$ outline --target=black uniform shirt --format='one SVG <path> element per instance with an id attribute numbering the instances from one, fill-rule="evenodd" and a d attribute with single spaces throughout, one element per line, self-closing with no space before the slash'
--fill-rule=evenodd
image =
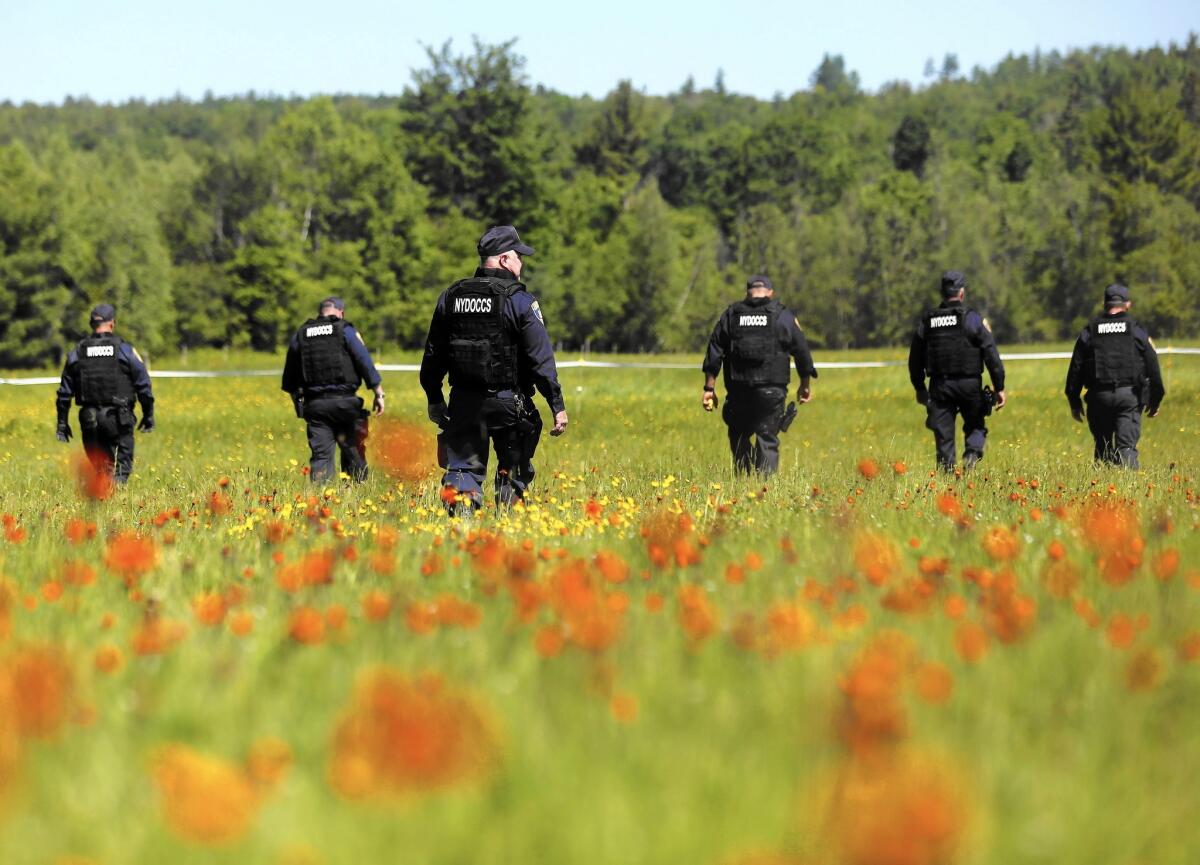
<path id="1" fill-rule="evenodd" d="M 503 314 L 507 324 L 517 336 L 519 388 L 526 397 L 532 397 L 535 389 L 544 397 L 553 413 L 564 411 L 565 406 L 552 347 L 538 302 L 526 291 L 520 290 L 505 298 Z M 448 372 L 449 346 L 449 323 L 445 308 L 446 291 L 438 299 L 431 322 L 420 372 L 420 382 L 431 405 L 444 403 L 442 383 Z M 477 268 L 475 278 L 494 278 L 510 285 L 517 282 L 509 271 L 502 269 Z"/>
<path id="2" fill-rule="evenodd" d="M 154 399 L 148 371 L 140 357 L 130 344 L 121 340 L 117 355 L 120 367 L 130 378 L 140 404 L 144 407 L 148 404 L 152 404 Z M 69 406 L 73 400 L 78 400 L 81 392 L 79 377 L 77 348 L 70 351 L 63 370 L 57 394 L 57 404 Z M 93 336 L 106 335 L 96 331 Z"/>
<path id="3" fill-rule="evenodd" d="M 306 387 L 304 382 L 299 341 L 299 329 L 289 343 L 282 379 L 281 389 L 293 395 L 302 389 L 311 393 L 350 394 L 356 391 L 358 387 L 345 384 L 332 384 L 310 387 Z M 382 380 L 364 343 L 353 325 L 346 323 L 343 329 L 344 345 L 352 360 L 353 365 L 361 381 L 365 382 L 368 388 L 375 389 Z"/>
<path id="4" fill-rule="evenodd" d="M 1157 411 L 1165 395 L 1165 390 L 1156 351 L 1146 331 L 1139 325 L 1135 324 L 1132 331 L 1136 350 L 1142 355 L 1144 375 L 1149 384 L 1149 392 L 1146 405 L 1151 412 Z M 1082 410 L 1081 392 L 1085 384 L 1085 373 L 1092 348 L 1090 344 L 1090 325 L 1082 330 L 1076 341 L 1067 374 L 1065 392 L 1072 410 Z"/>
<path id="5" fill-rule="evenodd" d="M 991 331 L 984 325 L 982 317 L 978 312 L 971 310 L 966 315 L 964 326 L 969 342 L 980 350 L 994 389 L 999 392 L 1005 390 L 1005 370 Z M 925 323 L 923 316 L 915 330 L 910 347 L 908 366 L 911 383 L 918 394 L 926 392 L 925 377 L 926 345 Z M 938 308 L 953 309 L 962 309 L 964 305 L 962 301 L 945 300 Z"/>
<path id="6" fill-rule="evenodd" d="M 776 333 L 787 352 L 793 359 L 797 373 L 802 378 L 814 378 L 818 377 L 806 339 L 793 313 L 785 307 L 780 310 L 776 323 Z M 711 335 L 702 368 L 706 375 L 716 377 L 719 373 L 723 363 L 731 348 L 732 318 L 735 304 L 727 308 L 718 320 Z"/>

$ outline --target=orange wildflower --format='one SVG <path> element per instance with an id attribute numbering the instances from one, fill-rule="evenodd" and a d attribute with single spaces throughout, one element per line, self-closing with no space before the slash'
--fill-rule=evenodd
<path id="1" fill-rule="evenodd" d="M 11 688 L 11 705 L 0 714 L 11 713 L 17 731 L 22 737 L 44 739 L 52 738 L 67 720 L 73 703 L 74 679 L 72 672 L 61 650 L 50 646 L 35 646 L 19 650 L 3 662 L 0 677 L 7 680 Z"/>
<path id="2" fill-rule="evenodd" d="M 222 759 L 203 754 L 181 744 L 171 744 L 160 749 L 153 759 L 151 773 L 162 800 L 163 816 L 168 827 L 181 838 L 201 845 L 221 845 L 233 843 L 246 834 L 257 814 L 260 803 L 258 793 L 242 769 Z"/>
<path id="3" fill-rule="evenodd" d="M 215 516 L 223 516 L 229 514 L 232 509 L 232 502 L 228 495 L 218 490 L 211 493 L 208 502 L 208 508 L 211 514 Z"/>
<path id="4" fill-rule="evenodd" d="M 96 580 L 96 572 L 91 566 L 84 562 L 78 561 L 68 561 L 63 564 L 61 572 L 64 580 L 70 585 L 80 587 L 91 585 Z"/>
<path id="5" fill-rule="evenodd" d="M 854 540 L 854 559 L 857 569 L 874 585 L 882 585 L 899 569 L 901 561 L 899 551 L 889 537 L 882 534 L 870 532 L 863 532 Z"/>
<path id="6" fill-rule="evenodd" d="M 1052 597 L 1062 600 L 1068 599 L 1075 594 L 1082 582 L 1082 576 L 1078 567 L 1067 559 L 1056 560 L 1051 559 L 1043 572 L 1043 583 L 1047 591 Z"/>
<path id="7" fill-rule="evenodd" d="M 111 468 L 102 464 L 93 464 L 86 454 L 80 456 L 75 462 L 75 473 L 78 490 L 81 497 L 95 501 L 107 500 L 112 496 L 116 488 Z"/>
<path id="8" fill-rule="evenodd" d="M 950 670 L 940 663 L 928 662 L 919 666 L 915 672 L 914 684 L 917 694 L 926 702 L 932 704 L 941 704 L 946 702 L 953 692 L 954 680 Z"/>
<path id="9" fill-rule="evenodd" d="M 703 589 L 695 585 L 685 584 L 678 590 L 679 616 L 680 625 L 694 645 L 703 642 L 716 630 L 717 624 L 716 610 Z"/>
<path id="10" fill-rule="evenodd" d="M 187 634 L 186 627 L 180 622 L 162 618 L 156 614 L 149 613 L 132 639 L 132 648 L 134 653 L 142 656 L 164 654 L 182 640 Z"/>
<path id="11" fill-rule="evenodd" d="M 987 531 L 982 540 L 982 546 L 987 555 L 995 561 L 999 562 L 1015 560 L 1020 552 L 1020 540 L 1014 532 L 1003 526 L 993 526 Z"/>
<path id="12" fill-rule="evenodd" d="M 435 461 L 430 457 L 436 453 L 437 444 L 427 425 L 398 420 L 386 416 L 372 422 L 371 438 L 372 462 L 380 467 L 389 477 L 407 483 L 417 483 L 426 479 L 436 470 Z"/>
<path id="13" fill-rule="evenodd" d="M 939 495 L 936 502 L 937 509 L 942 514 L 952 519 L 957 519 L 963 516 L 962 504 L 958 497 L 951 491 L 946 491 Z"/>
<path id="14" fill-rule="evenodd" d="M 480 782 L 490 776 L 499 762 L 498 736 L 476 700 L 446 684 L 439 676 L 427 675 L 413 679 L 393 670 L 381 669 L 363 676 L 334 731 L 329 768 L 329 781 L 337 792 L 350 799 L 403 796 Z"/>
<path id="15" fill-rule="evenodd" d="M 61 597 L 63 593 L 62 583 L 52 580 L 44 583 L 41 587 L 41 593 L 44 600 L 48 603 L 53 603 L 58 601 Z"/>
<path id="16" fill-rule="evenodd" d="M 323 641 L 325 633 L 325 620 L 319 611 L 311 607 L 304 606 L 293 610 L 289 617 L 288 634 L 291 639 L 304 645 L 314 645 Z"/>
<path id="17" fill-rule="evenodd" d="M 988 648 L 988 640 L 987 633 L 979 624 L 972 622 L 961 623 L 956 629 L 954 636 L 955 647 L 961 659 L 969 663 L 977 663 L 985 656 Z"/>
<path id="18" fill-rule="evenodd" d="M 857 468 L 860 475 L 868 480 L 874 480 L 879 474 L 880 470 L 877 462 L 873 459 L 868 457 L 860 459 L 857 464 Z"/>
<path id="19" fill-rule="evenodd" d="M 538 630 L 534 642 L 535 649 L 540 656 L 547 659 L 558 656 L 562 651 L 565 645 L 565 640 L 561 629 L 556 626 L 546 626 Z"/>
<path id="20" fill-rule="evenodd" d="M 76 518 L 69 519 L 64 527 L 64 536 L 69 543 L 76 545 L 90 539 L 94 538 L 97 531 L 97 527 L 95 523 Z"/>
<path id="21" fill-rule="evenodd" d="M 345 625 L 347 621 L 348 615 L 346 608 L 339 604 L 333 604 L 326 610 L 325 617 L 326 624 L 330 631 L 340 631 Z"/>
<path id="22" fill-rule="evenodd" d="M 822 845 L 835 851 L 836 861 L 845 865 L 943 865 L 956 861 L 968 828 L 969 816 L 966 782 L 941 759 L 904 752 L 884 760 L 847 762 L 832 778 L 824 794 L 827 800 L 811 811 L 823 815 Z"/>
<path id="23" fill-rule="evenodd" d="M 246 773 L 251 780 L 259 786 L 271 788 L 277 786 L 287 774 L 292 764 L 292 752 L 290 747 L 284 740 L 274 737 L 265 737 L 255 741 L 251 747 L 246 759 Z"/>
<path id="24" fill-rule="evenodd" d="M 1133 620 L 1127 615 L 1123 613 L 1117 613 L 1111 618 L 1106 631 L 1106 638 L 1112 647 L 1121 650 L 1127 649 L 1133 644 L 1137 632 Z"/>
<path id="25" fill-rule="evenodd" d="M 609 702 L 610 711 L 614 719 L 622 723 L 631 723 L 636 720 L 638 713 L 638 702 L 634 695 L 627 693 L 617 693 L 612 696 Z"/>
<path id="26" fill-rule="evenodd" d="M 112 673 L 120 669 L 123 664 L 123 656 L 119 649 L 111 644 L 107 644 L 98 648 L 94 655 L 93 662 L 96 670 L 103 673 Z"/>
<path id="27" fill-rule="evenodd" d="M 602 550 L 594 556 L 593 562 L 597 570 L 607 582 L 618 584 L 624 582 L 628 577 L 630 569 L 628 564 L 616 553 Z"/>
<path id="28" fill-rule="evenodd" d="M 251 613 L 244 611 L 239 611 L 232 616 L 229 621 L 229 629 L 235 636 L 244 637 L 248 635 L 253 631 L 254 625 L 254 618 Z"/>
<path id="29" fill-rule="evenodd" d="M 390 615 L 391 609 L 391 600 L 384 592 L 377 590 L 372 590 L 365 595 L 362 602 L 363 614 L 365 618 L 371 621 L 382 621 Z"/>
<path id="30" fill-rule="evenodd" d="M 1155 577 L 1161 581 L 1167 581 L 1174 577 L 1178 570 L 1180 562 L 1180 554 L 1177 548 L 1168 548 L 1161 551 L 1155 558 L 1152 566 Z"/>
<path id="31" fill-rule="evenodd" d="M 210 627 L 215 627 L 221 624 L 225 617 L 227 610 L 225 598 L 221 594 L 213 592 L 205 592 L 194 597 L 192 601 L 193 614 L 197 622 L 203 626 Z"/>
<path id="32" fill-rule="evenodd" d="M 119 534 L 108 543 L 104 558 L 105 567 L 124 579 L 127 585 L 131 586 L 140 578 L 151 571 L 157 562 L 157 551 L 153 540 L 133 532 L 126 531 Z"/>
<path id="33" fill-rule="evenodd" d="M 1200 632 L 1194 631 L 1185 636 L 1178 644 L 1178 655 L 1180 660 L 1184 662 L 1194 662 L 1200 660 Z"/>

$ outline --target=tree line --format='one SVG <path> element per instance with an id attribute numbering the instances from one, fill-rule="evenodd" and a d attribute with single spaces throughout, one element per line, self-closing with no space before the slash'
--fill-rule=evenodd
<path id="1" fill-rule="evenodd" d="M 513 223 L 537 250 L 525 279 L 542 304 L 553 338 L 568 346 L 617 351 L 696 350 L 724 305 L 740 296 L 747 274 L 768 273 L 817 348 L 876 346 L 904 341 L 918 312 L 936 300 L 937 275 L 951 267 L 968 273 L 970 301 L 986 313 L 1001 342 L 1065 339 L 1097 308 L 1103 285 L 1116 280 L 1132 286 L 1136 314 L 1156 336 L 1194 336 L 1200 330 L 1200 48 L 1194 33 L 1185 44 L 1134 52 L 1118 48 L 1007 57 L 994 68 L 961 75 L 952 57 L 921 87 L 898 82 L 866 94 L 840 56 L 826 56 L 802 90 L 765 101 L 728 92 L 721 77 L 705 90 L 689 80 L 672 95 L 647 96 L 623 80 L 604 98 L 570 97 L 529 83 L 514 44 L 433 49 L 399 96 L 292 99 L 256 96 L 100 104 L 76 98 L 54 106 L 0 104 L 0 367 L 54 363 L 83 330 L 88 308 L 102 298 L 119 306 L 122 332 L 151 355 L 185 347 L 228 346 L 275 351 L 325 294 L 340 294 L 372 346 L 419 346 L 437 293 L 474 267 L 474 241 L 489 223 Z"/>

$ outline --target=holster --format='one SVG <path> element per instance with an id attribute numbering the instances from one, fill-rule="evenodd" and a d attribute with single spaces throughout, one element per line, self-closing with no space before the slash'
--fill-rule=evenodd
<path id="1" fill-rule="evenodd" d="M 787 404 L 780 426 L 780 432 L 787 432 L 793 422 L 798 414 L 798 409 L 797 405 L 794 401 Z"/>
<path id="2" fill-rule="evenodd" d="M 991 416 L 995 402 L 995 393 L 989 385 L 985 385 L 982 390 L 983 416 Z"/>

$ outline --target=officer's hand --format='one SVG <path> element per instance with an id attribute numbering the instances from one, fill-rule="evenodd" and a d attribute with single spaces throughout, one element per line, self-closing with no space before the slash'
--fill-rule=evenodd
<path id="1" fill-rule="evenodd" d="M 1071 411 L 1072 418 L 1077 422 L 1083 423 L 1085 415 L 1083 407 L 1078 408 L 1072 408 Z"/>
<path id="2" fill-rule="evenodd" d="M 1160 407 L 1155 407 L 1152 409 L 1148 409 L 1147 413 L 1148 417 L 1154 418 L 1158 416 L 1160 412 Z"/>
<path id="3" fill-rule="evenodd" d="M 812 398 L 811 388 L 801 386 L 797 392 L 797 401 L 802 404 L 810 402 Z"/>
<path id="4" fill-rule="evenodd" d="M 1003 408 L 1006 403 L 1006 394 L 1004 390 L 995 391 L 995 397 L 994 408 L 997 410 Z"/>
<path id="5" fill-rule="evenodd" d="M 714 411 L 717 407 L 719 402 L 714 390 L 704 390 L 702 398 L 702 405 L 705 411 L 710 412 Z"/>
<path id="6" fill-rule="evenodd" d="M 430 421 L 444 428 L 448 420 L 447 406 L 443 403 L 437 403 L 435 404 L 429 404 L 427 408 L 427 416 Z"/>
<path id="7" fill-rule="evenodd" d="M 551 436 L 561 436 L 565 431 L 568 424 L 568 416 L 567 411 L 563 410 L 556 413 L 554 419 L 554 425 L 550 432 Z"/>
<path id="8" fill-rule="evenodd" d="M 156 427 L 154 415 L 143 415 L 137 427 L 138 432 L 152 433 Z"/>
<path id="9" fill-rule="evenodd" d="M 385 400 L 384 393 L 380 391 L 376 391 L 374 396 L 372 413 L 378 417 L 384 413 L 385 407 Z"/>
<path id="10" fill-rule="evenodd" d="M 71 439 L 73 434 L 69 424 L 65 423 L 57 424 L 56 433 L 56 439 L 60 442 L 69 442 Z"/>
<path id="11" fill-rule="evenodd" d="M 928 392 L 923 390 L 916 392 L 915 397 L 917 403 L 923 406 L 928 405 Z"/>

